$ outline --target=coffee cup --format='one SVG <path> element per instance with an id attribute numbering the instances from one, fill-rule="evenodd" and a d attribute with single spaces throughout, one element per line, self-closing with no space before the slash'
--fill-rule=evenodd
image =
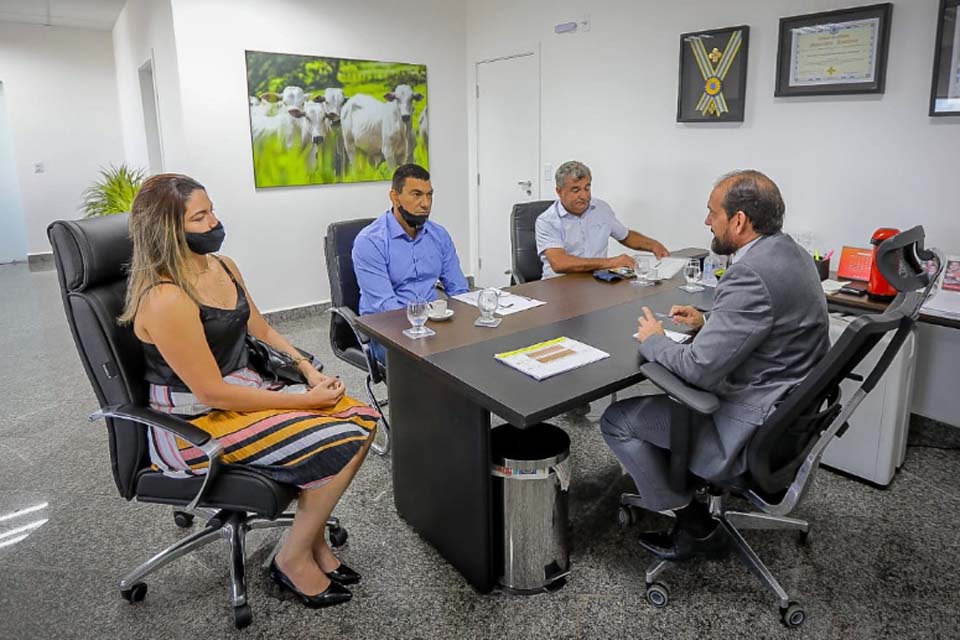
<path id="1" fill-rule="evenodd" d="M 429 312 L 431 315 L 440 316 L 445 315 L 447 311 L 447 300 L 440 298 L 429 303 Z"/>

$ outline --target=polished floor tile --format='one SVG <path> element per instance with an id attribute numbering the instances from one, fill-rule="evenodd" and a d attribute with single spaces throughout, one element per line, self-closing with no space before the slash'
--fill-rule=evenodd
<path id="1" fill-rule="evenodd" d="M 675 567 L 662 576 L 671 591 L 671 605 L 659 611 L 644 601 L 644 571 L 650 560 L 636 542 L 638 528 L 622 530 L 615 525 L 619 495 L 633 488 L 600 437 L 597 422 L 610 398 L 595 401 L 586 417 L 569 414 L 553 420 L 571 436 L 571 572 L 567 586 L 556 593 L 522 597 L 504 593 L 478 594 L 397 515 L 393 502 L 390 460 L 371 455 L 336 511 L 351 535 L 340 556 L 365 576 L 348 605 L 312 612 L 278 593 L 262 567 L 282 535 L 280 530 L 252 531 L 247 538 L 247 584 L 255 624 L 239 634 L 230 616 L 225 542 L 218 541 L 150 575 L 147 600 L 131 606 L 120 598 L 116 583 L 133 567 L 190 532 L 176 528 L 170 507 L 124 501 L 114 486 L 104 424 L 85 419 L 97 406 L 67 330 L 54 274 L 17 265 L 0 267 L 0 296 L 9 303 L 0 306 L 0 347 L 7 364 L 0 371 L 4 401 L 0 405 L 0 638 L 321 638 L 458 638 L 544 637 L 555 638 L 944 638 L 960 636 L 955 604 L 960 580 L 960 450 L 910 446 L 905 465 L 888 488 L 881 489 L 824 470 L 797 514 L 810 520 L 813 530 L 809 546 L 799 545 L 795 533 L 750 531 L 745 535 L 791 595 L 804 603 L 810 619 L 801 630 L 787 630 L 780 624 L 775 600 L 736 558 Z M 328 314 L 277 323 L 287 338 L 323 358 L 328 373 L 342 375 L 351 394 L 365 400 L 364 375 L 333 358 L 327 343 Z M 641 528 L 664 527 L 664 517 L 649 513 L 641 518 Z"/>

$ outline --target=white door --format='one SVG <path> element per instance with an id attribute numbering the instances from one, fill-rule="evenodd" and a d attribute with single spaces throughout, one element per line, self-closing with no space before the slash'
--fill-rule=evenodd
<path id="1" fill-rule="evenodd" d="M 539 199 L 539 182 L 536 177 L 539 161 L 539 72 L 536 58 L 533 54 L 477 63 L 478 163 L 478 245 L 479 264 L 476 282 L 478 286 L 506 286 L 510 283 L 511 257 L 509 222 L 511 209 L 515 203 Z"/>
<path id="2" fill-rule="evenodd" d="M 6 113 L 2 81 L 0 84 L 0 264 L 15 261 L 25 261 L 27 257 L 27 246 L 20 192 L 13 149 L 12 133 Z"/>

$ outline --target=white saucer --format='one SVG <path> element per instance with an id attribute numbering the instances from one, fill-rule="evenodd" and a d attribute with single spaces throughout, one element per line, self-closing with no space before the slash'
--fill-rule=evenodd
<path id="1" fill-rule="evenodd" d="M 444 313 L 440 314 L 429 313 L 428 316 L 429 320 L 437 322 L 449 320 L 455 313 L 453 309 L 447 308 Z"/>

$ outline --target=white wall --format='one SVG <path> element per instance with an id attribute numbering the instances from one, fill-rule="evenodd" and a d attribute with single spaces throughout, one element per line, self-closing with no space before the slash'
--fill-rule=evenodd
<path id="1" fill-rule="evenodd" d="M 45 253 L 50 251 L 45 229 L 53 219 L 77 217 L 82 191 L 96 179 L 99 167 L 122 161 L 123 156 L 111 38 L 108 32 L 8 23 L 0 23 L 0 79 L 4 84 L 8 124 L 12 134 L 29 253 Z M 35 162 L 43 162 L 46 172 L 36 175 L 32 169 Z"/>
<path id="2" fill-rule="evenodd" d="M 960 120 L 927 117 L 938 0 L 899 0 L 894 6 L 885 95 L 774 99 L 775 70 L 779 17 L 872 3 L 866 0 L 729 0 L 711 3 L 700 0 L 594 0 L 588 3 L 565 0 L 489 0 L 468 5 L 467 69 L 469 84 L 474 84 L 476 61 L 541 48 L 542 80 L 542 160 L 555 166 L 572 157 L 586 162 L 594 171 L 594 194 L 609 201 L 628 225 L 662 240 L 669 247 L 708 246 L 710 235 L 702 225 L 708 193 L 715 178 L 731 169 L 752 167 L 768 173 L 780 186 L 787 204 L 787 228 L 812 230 L 816 246 L 839 249 L 842 244 L 865 246 L 875 227 L 925 225 L 929 244 L 960 251 L 960 213 L 956 192 Z M 679 34 L 741 24 L 750 25 L 749 61 L 744 124 L 676 124 Z M 554 35 L 553 24 L 580 19 L 587 12 L 592 18 L 591 32 L 574 35 Z M 468 96 L 471 176 L 476 171 L 475 101 Z M 471 230 L 476 228 L 476 193 L 470 182 Z M 552 182 L 541 181 L 541 195 L 554 198 Z"/>
<path id="3" fill-rule="evenodd" d="M 182 137 L 183 127 L 176 45 L 170 0 L 129 0 L 117 19 L 113 31 L 113 44 L 125 157 L 129 165 L 146 170 L 150 166 L 140 87 L 139 70 L 147 60 L 153 60 L 153 72 L 160 128 L 160 135 L 165 167 L 179 167 L 189 149 Z"/>
<path id="4" fill-rule="evenodd" d="M 460 252 L 466 254 L 468 243 L 466 125 L 464 60 L 465 4 L 443 0 L 410 0 L 401 6 L 389 0 L 372 0 L 359 3 L 336 1 L 307 2 L 252 0 L 171 0 L 176 41 L 186 154 L 179 163 L 167 162 L 167 169 L 189 173 L 205 184 L 228 231 L 223 251 L 237 260 L 261 309 L 270 310 L 329 300 L 322 246 L 326 228 L 331 221 L 377 216 L 389 207 L 387 182 L 255 190 L 252 170 L 244 50 L 255 50 L 427 64 L 430 110 L 431 172 L 436 193 L 433 218 L 449 229 Z"/>
<path id="5" fill-rule="evenodd" d="M 12 132 L 7 121 L 3 84 L 0 80 L 0 263 L 26 260 L 26 240 L 20 192 L 12 141 Z"/>

